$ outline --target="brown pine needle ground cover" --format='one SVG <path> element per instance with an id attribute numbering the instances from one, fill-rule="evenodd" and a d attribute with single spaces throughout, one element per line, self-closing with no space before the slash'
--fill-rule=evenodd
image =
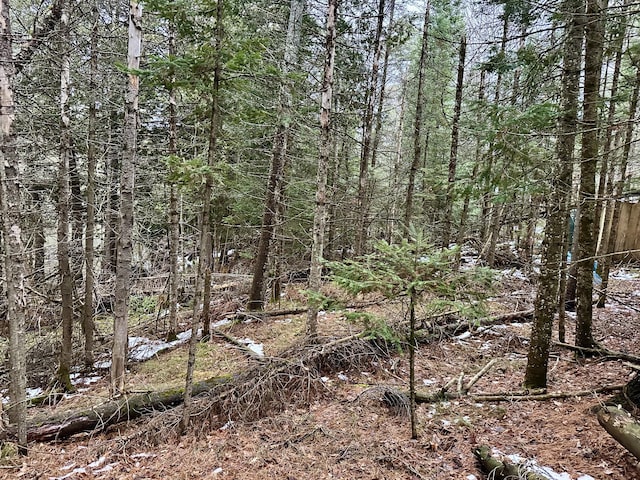
<path id="1" fill-rule="evenodd" d="M 110 428 L 106 433 L 80 435 L 59 444 L 35 444 L 22 464 L 0 468 L 0 478 L 15 479 L 252 479 L 484 479 L 471 450 L 479 444 L 488 444 L 505 453 L 532 459 L 574 480 L 585 474 L 595 479 L 640 479 L 636 461 L 600 427 L 590 408 L 609 398 L 608 394 L 542 401 L 479 402 L 463 397 L 452 401 L 419 405 L 420 439 L 411 442 L 409 423 L 401 408 L 388 408 L 381 397 L 387 386 L 404 392 L 408 375 L 407 354 L 394 352 L 354 368 L 330 371 L 312 394 L 310 404 L 276 410 L 266 417 L 247 421 L 225 419 L 224 412 L 216 412 L 215 421 L 195 421 L 192 431 L 182 439 L 172 434 L 171 427 L 179 417 L 179 411 L 166 413 Z M 519 392 L 526 361 L 529 324 L 513 324 L 420 346 L 417 358 L 418 390 L 431 393 L 464 373 L 464 383 L 493 359 L 498 360 L 471 389 L 469 394 Z M 599 358 L 576 360 L 574 353 L 560 347 L 551 348 L 549 392 L 574 392 L 627 382 L 633 369 L 625 362 Z M 640 355 L 636 308 L 640 307 L 640 280 L 614 280 L 612 286 L 616 299 L 605 309 L 595 309 L 595 338 L 609 349 Z M 297 343 L 304 330 L 304 315 L 237 324 L 225 330 L 231 335 L 264 343 L 266 356 L 278 355 Z M 256 362 L 215 336 L 212 343 L 200 349 L 199 366 L 201 376 L 228 371 L 236 373 L 257 367 Z M 133 369 L 129 383 L 134 390 L 137 383 L 148 389 L 155 384 L 181 384 L 181 374 L 173 369 L 171 375 L 160 374 L 162 365 L 174 365 L 185 356 L 183 347 Z M 526 309 L 531 303 L 531 287 L 525 280 L 504 277 L 505 294 L 492 300 L 492 310 L 499 313 Z M 335 312 L 321 316 L 321 333 L 337 338 L 358 332 Z M 403 313 L 398 304 L 369 307 L 399 321 Z M 99 383 L 84 393 L 90 398 L 100 398 L 105 385 Z M 77 404 L 80 400 L 65 401 L 53 408 L 60 409 Z M 569 318 L 567 342 L 571 344 L 574 322 Z M 195 404 L 206 409 L 206 398 Z"/>

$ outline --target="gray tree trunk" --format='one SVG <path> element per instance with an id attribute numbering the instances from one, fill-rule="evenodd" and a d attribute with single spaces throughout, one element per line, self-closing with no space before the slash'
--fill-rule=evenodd
<path id="1" fill-rule="evenodd" d="M 335 66 L 337 0 L 328 0 L 328 4 L 326 24 L 325 57 L 322 86 L 320 120 L 321 135 L 320 139 L 318 164 L 316 184 L 316 203 L 314 215 L 313 236 L 309 282 L 309 291 L 319 294 L 322 284 L 322 263 L 324 252 L 325 235 L 327 216 L 327 181 L 331 152 L 331 114 L 334 72 Z M 312 302 L 309 309 L 307 320 L 307 335 L 313 342 L 317 336 L 317 321 L 318 307 Z"/>
<path id="2" fill-rule="evenodd" d="M 7 319 L 9 326 L 10 402 L 7 412 L 11 423 L 16 425 L 20 453 L 27 454 L 26 401 L 26 364 L 24 338 L 24 327 L 26 306 L 25 289 L 25 255 L 21 224 L 23 214 L 22 189 L 13 128 L 14 114 L 15 110 L 12 83 L 15 68 L 12 53 L 12 34 L 9 7 L 9 0 L 0 0 L 0 153 L 2 157 L 0 165 L 0 216 L 2 220 L 2 248 L 4 255 L 4 273 L 6 281 L 7 309 Z"/>
<path id="3" fill-rule="evenodd" d="M 70 211 L 71 207 L 70 176 L 71 136 L 69 110 L 70 68 L 70 59 L 68 54 L 69 40 L 69 20 L 67 11 L 64 6 L 61 18 L 61 30 L 60 47 L 63 52 L 61 56 L 60 91 L 60 145 L 58 175 L 58 216 L 57 239 L 57 252 L 60 281 L 60 290 L 62 302 L 62 336 L 61 349 L 57 374 L 57 381 L 63 390 L 68 391 L 73 389 L 70 379 L 72 348 L 73 314 L 73 278 L 70 263 Z"/>
<path id="4" fill-rule="evenodd" d="M 98 52 L 99 16 L 97 4 L 92 5 L 92 17 L 93 23 L 90 42 L 90 75 L 89 84 L 90 96 L 88 117 L 87 152 L 86 222 L 85 239 L 85 276 L 84 307 L 82 324 L 84 336 L 84 363 L 86 368 L 92 368 L 94 363 L 94 291 L 95 280 L 94 271 L 95 247 L 94 243 L 95 229 L 95 214 L 96 210 L 95 201 L 97 153 L 97 96 Z"/>
<path id="5" fill-rule="evenodd" d="M 452 121 L 452 125 L 451 140 L 446 197 L 443 239 L 442 244 L 446 249 L 449 245 L 452 233 L 452 223 L 453 195 L 456 179 L 459 126 L 461 111 L 463 87 L 465 65 L 466 49 L 466 37 L 463 36 L 460 43 L 459 56 L 459 61 L 457 73 L 456 92 L 455 98 L 454 115 Z"/>
<path id="6" fill-rule="evenodd" d="M 297 61 L 298 52 L 301 36 L 300 32 L 306 0 L 291 0 L 287 33 L 285 43 L 285 51 L 281 69 L 282 81 L 280 87 L 280 102 L 278 120 L 273 140 L 271 163 L 260 235 L 255 261 L 251 290 L 247 306 L 249 310 L 261 310 L 264 305 L 264 277 L 279 206 L 279 201 L 282 197 L 287 152 L 292 120 L 292 104 L 293 86 L 288 78 L 289 74 Z"/>
<path id="7" fill-rule="evenodd" d="M 131 277 L 132 245 L 134 202 L 135 164 L 137 151 L 138 105 L 139 78 L 135 71 L 139 69 L 142 44 L 142 8 L 140 4 L 132 0 L 129 4 L 129 14 L 128 70 L 128 86 L 125 98 L 125 114 L 123 132 L 124 140 L 120 181 L 120 213 L 119 234 L 117 244 L 114 321 L 114 335 L 111 371 L 111 395 L 118 396 L 125 393 L 125 372 L 128 342 L 128 312 Z"/>
<path id="8" fill-rule="evenodd" d="M 577 295 L 576 346 L 592 348 L 595 344 L 592 334 L 592 323 L 593 269 L 596 250 L 596 240 L 594 236 L 595 198 L 596 192 L 595 177 L 599 153 L 598 108 L 600 97 L 599 93 L 602 63 L 604 28 L 604 8 L 601 0 L 587 0 L 587 9 L 585 31 L 585 67 L 583 113 L 583 122 L 579 201 L 581 208 L 577 259 Z"/>
<path id="9" fill-rule="evenodd" d="M 415 185 L 415 180 L 419 166 L 422 160 L 423 99 L 423 94 L 426 71 L 428 48 L 430 13 L 430 2 L 427 2 L 424 17 L 421 51 L 419 63 L 418 80 L 416 99 L 416 106 L 414 122 L 413 145 L 413 157 L 410 169 L 406 197 L 404 219 L 404 227 L 406 231 L 413 219 L 413 205 Z"/>
<path id="10" fill-rule="evenodd" d="M 558 306 L 558 293 L 561 259 L 564 248 L 565 231 L 567 227 L 566 214 L 566 198 L 571 190 L 573 156 L 577 118 L 579 84 L 584 26 L 584 0 L 565 0 L 562 10 L 568 13 L 564 51 L 561 100 L 563 113 L 558 120 L 558 138 L 555 155 L 558 161 L 552 184 L 552 196 L 547 206 L 548 212 L 542 249 L 542 263 L 535 305 L 535 310 L 524 383 L 528 388 L 546 388 L 549 352 L 554 314 Z"/>

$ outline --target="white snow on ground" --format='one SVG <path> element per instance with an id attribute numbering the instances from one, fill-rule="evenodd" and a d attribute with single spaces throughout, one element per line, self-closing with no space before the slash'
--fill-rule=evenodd
<path id="1" fill-rule="evenodd" d="M 637 271 L 630 271 L 624 268 L 622 268 L 612 273 L 609 275 L 613 278 L 620 280 L 637 280 L 640 276 Z"/>
<path id="2" fill-rule="evenodd" d="M 492 455 L 498 457 L 503 457 L 507 459 L 512 463 L 520 466 L 542 477 L 551 480 L 572 480 L 572 477 L 566 472 L 559 473 L 548 467 L 539 465 L 535 459 L 526 459 L 516 454 L 512 455 L 505 455 L 496 449 L 492 449 Z M 596 480 L 588 475 L 582 475 L 576 479 L 579 480 Z"/>
<path id="3" fill-rule="evenodd" d="M 246 339 L 241 339 L 238 341 L 244 344 L 252 351 L 261 357 L 264 356 L 264 346 L 265 345 L 256 343 L 252 340 L 248 338 L 244 338 Z"/>

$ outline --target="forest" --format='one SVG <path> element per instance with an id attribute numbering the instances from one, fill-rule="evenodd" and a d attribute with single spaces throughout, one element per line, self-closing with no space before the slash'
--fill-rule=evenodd
<path id="1" fill-rule="evenodd" d="M 639 181 L 640 3 L 630 0 L 128 0 L 0 0 L 0 398 L 0 478 L 208 479 L 221 478 L 467 479 L 640 479 L 640 340 L 636 323 L 640 310 L 640 187 Z"/>

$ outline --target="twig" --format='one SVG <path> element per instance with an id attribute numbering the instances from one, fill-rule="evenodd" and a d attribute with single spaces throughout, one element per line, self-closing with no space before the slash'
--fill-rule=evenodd
<path id="1" fill-rule="evenodd" d="M 484 366 L 466 385 L 463 389 L 463 392 L 466 393 L 470 390 L 473 385 L 478 382 L 481 377 L 486 373 L 497 363 L 497 359 L 492 359 L 489 363 Z"/>

